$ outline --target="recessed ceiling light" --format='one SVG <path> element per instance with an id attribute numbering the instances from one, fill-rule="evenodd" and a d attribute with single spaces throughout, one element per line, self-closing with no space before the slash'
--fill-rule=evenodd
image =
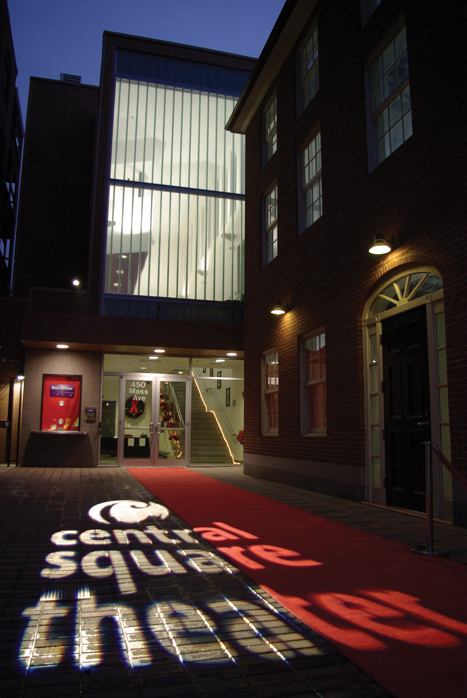
<path id="1" fill-rule="evenodd" d="M 230 352 L 226 354 L 230 357 L 237 356 L 237 353 L 233 352 Z"/>
<path id="2" fill-rule="evenodd" d="M 57 344 L 56 347 L 58 349 L 68 349 L 69 347 L 69 345 L 65 344 Z"/>
<path id="3" fill-rule="evenodd" d="M 157 353 L 165 353 L 165 350 L 163 349 L 155 349 L 154 352 Z"/>
<path id="4" fill-rule="evenodd" d="M 160 357 L 156 356 L 149 356 L 148 358 L 151 360 L 156 360 Z"/>
<path id="5" fill-rule="evenodd" d="M 225 359 L 219 359 L 215 360 L 216 363 L 220 363 L 225 362 Z"/>

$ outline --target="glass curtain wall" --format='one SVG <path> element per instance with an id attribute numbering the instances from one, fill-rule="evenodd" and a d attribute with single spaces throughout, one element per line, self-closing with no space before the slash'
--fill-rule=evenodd
<path id="1" fill-rule="evenodd" d="M 117 77 L 116 81 L 109 195 L 105 293 L 216 301 L 243 300 L 244 182 L 244 137 L 225 131 L 225 125 L 236 103 L 237 96 L 202 89 L 149 82 L 145 80 Z"/>

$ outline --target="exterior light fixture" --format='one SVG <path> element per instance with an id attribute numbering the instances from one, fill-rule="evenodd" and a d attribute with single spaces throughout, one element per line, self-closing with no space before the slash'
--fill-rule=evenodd
<path id="1" fill-rule="evenodd" d="M 68 349 L 69 347 L 69 345 L 65 344 L 57 344 L 56 347 L 58 349 Z"/>
<path id="2" fill-rule="evenodd" d="M 393 237 L 387 242 L 383 237 L 375 235 L 373 245 L 369 249 L 369 253 L 376 255 L 381 255 L 386 254 L 392 251 L 393 247 Z"/>
<path id="3" fill-rule="evenodd" d="M 79 279 L 75 278 L 72 281 L 72 285 L 76 287 L 77 287 L 81 284 L 80 283 Z"/>
<path id="4" fill-rule="evenodd" d="M 276 301 L 274 306 L 272 310 L 271 309 L 271 314 L 278 315 L 282 315 L 286 313 L 288 308 L 287 304 L 283 305 L 278 301 Z"/>

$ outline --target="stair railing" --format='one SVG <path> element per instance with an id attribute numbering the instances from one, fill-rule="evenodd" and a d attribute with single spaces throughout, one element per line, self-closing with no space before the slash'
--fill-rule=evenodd
<path id="1" fill-rule="evenodd" d="M 170 382 L 170 388 L 171 396 L 172 396 L 176 411 L 179 417 L 180 418 L 176 421 L 180 421 L 182 428 L 185 428 L 185 422 L 184 424 L 183 414 L 179 404 L 177 396 L 173 386 L 173 382 Z M 185 383 L 183 383 L 183 386 L 185 390 Z"/>
<path id="2" fill-rule="evenodd" d="M 194 378 L 198 385 L 202 381 L 203 387 L 206 392 L 211 391 L 224 418 L 231 435 L 235 437 L 236 435 L 232 429 L 232 428 L 219 399 L 216 392 L 210 387 L 206 387 L 206 383 L 204 379 L 202 379 L 198 374 L 198 378 L 193 374 Z"/>

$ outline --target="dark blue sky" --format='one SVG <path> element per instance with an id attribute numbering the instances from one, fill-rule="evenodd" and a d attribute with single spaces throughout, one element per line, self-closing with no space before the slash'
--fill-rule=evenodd
<path id="1" fill-rule="evenodd" d="M 18 72 L 17 85 L 19 89 L 23 118 L 25 122 L 30 76 L 59 79 L 62 72 L 80 75 L 83 83 L 97 85 L 99 81 L 102 35 L 105 30 L 181 43 L 250 56 L 258 57 L 286 0 L 8 0 Z"/>

